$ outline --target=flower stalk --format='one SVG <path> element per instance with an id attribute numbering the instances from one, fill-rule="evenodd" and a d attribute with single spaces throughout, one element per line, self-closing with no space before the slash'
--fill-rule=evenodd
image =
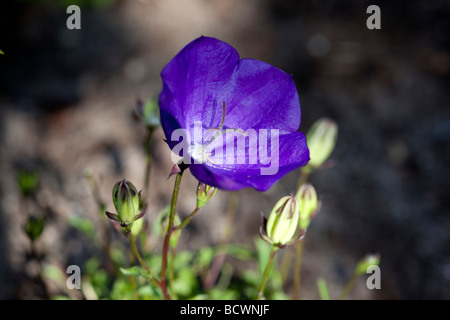
<path id="1" fill-rule="evenodd" d="M 264 272 L 262 281 L 256 295 L 255 300 L 261 300 L 264 296 L 264 291 L 267 280 L 269 276 L 270 270 L 275 256 L 278 249 L 278 247 L 274 246 L 272 246 L 272 247 L 267 264 Z"/>
<path id="2" fill-rule="evenodd" d="M 178 195 L 182 177 L 184 170 L 181 170 L 176 176 L 174 187 L 172 195 L 169 218 L 168 223 L 166 234 L 164 239 L 163 250 L 162 264 L 161 273 L 161 282 L 163 291 L 167 294 L 167 274 L 168 258 L 170 239 L 174 229 L 175 212 Z"/>

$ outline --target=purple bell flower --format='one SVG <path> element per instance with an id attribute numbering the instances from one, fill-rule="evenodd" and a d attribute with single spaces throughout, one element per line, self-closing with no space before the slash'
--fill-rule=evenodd
<path id="1" fill-rule="evenodd" d="M 304 135 L 299 131 L 301 116 L 299 100 L 292 76 L 264 62 L 252 59 L 240 59 L 236 50 L 228 44 L 214 38 L 202 36 L 190 43 L 179 52 L 162 71 L 163 88 L 159 98 L 161 124 L 168 144 L 174 154 L 181 156 L 193 175 L 202 183 L 226 190 L 237 190 L 248 187 L 261 191 L 266 191 L 277 181 L 287 173 L 307 164 L 309 160 L 309 152 Z"/>

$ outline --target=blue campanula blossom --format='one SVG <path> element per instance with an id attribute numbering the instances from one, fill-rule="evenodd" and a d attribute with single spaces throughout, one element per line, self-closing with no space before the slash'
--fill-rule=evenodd
<path id="1" fill-rule="evenodd" d="M 163 88 L 159 98 L 161 124 L 168 144 L 174 154 L 181 156 L 191 172 L 200 182 L 226 190 L 237 190 L 248 187 L 264 192 L 283 176 L 294 169 L 306 165 L 309 160 L 309 153 L 305 137 L 299 130 L 301 117 L 299 99 L 292 76 L 264 62 L 252 59 L 241 59 L 235 49 L 225 42 L 209 37 L 200 37 L 187 45 L 175 56 L 161 72 Z"/>

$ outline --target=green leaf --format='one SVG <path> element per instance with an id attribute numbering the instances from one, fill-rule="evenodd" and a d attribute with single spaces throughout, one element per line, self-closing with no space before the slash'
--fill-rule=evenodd
<path id="1" fill-rule="evenodd" d="M 152 224 L 152 234 L 159 236 L 161 236 L 163 235 L 162 226 L 162 221 L 169 215 L 170 211 L 170 205 L 168 205 L 165 207 L 159 212 L 155 221 L 156 222 Z"/>
<path id="2" fill-rule="evenodd" d="M 120 268 L 121 273 L 128 276 L 138 276 L 143 274 L 143 269 L 137 266 L 132 266 L 134 267 L 126 268 Z"/>
<path id="3" fill-rule="evenodd" d="M 4 53 L 1 49 L 0 51 L 0 55 L 4 55 Z"/>
<path id="4" fill-rule="evenodd" d="M 39 177 L 37 171 L 26 169 L 22 169 L 17 172 L 17 176 L 16 179 L 20 190 L 23 196 L 26 197 L 31 196 L 35 194 L 37 190 L 39 182 Z"/>
<path id="5" fill-rule="evenodd" d="M 163 298 L 161 296 L 161 295 L 156 287 L 151 285 L 147 285 L 140 287 L 138 290 L 138 295 L 139 295 L 141 299 L 148 300 L 154 300 Z"/>
<path id="6" fill-rule="evenodd" d="M 96 234 L 96 229 L 93 224 L 90 220 L 82 217 L 77 216 L 73 216 L 69 218 L 68 223 L 75 228 L 81 232 L 92 238 L 95 238 Z"/>
<path id="7" fill-rule="evenodd" d="M 198 294 L 188 299 L 189 300 L 208 300 L 211 298 L 206 294 Z"/>
<path id="8" fill-rule="evenodd" d="M 54 265 L 45 265 L 42 271 L 42 276 L 45 278 L 50 279 L 56 282 L 59 286 L 64 287 L 66 284 L 66 274 L 58 267 Z"/>
<path id="9" fill-rule="evenodd" d="M 321 277 L 320 276 L 317 280 L 317 285 L 319 293 L 321 300 L 330 300 L 330 296 L 327 284 L 325 279 Z"/>
<path id="10" fill-rule="evenodd" d="M 192 270 L 187 268 L 185 268 L 180 270 L 173 284 L 174 291 L 180 296 L 187 297 L 191 296 L 193 293 L 198 287 L 198 283 L 196 277 L 196 276 Z"/>
<path id="11" fill-rule="evenodd" d="M 195 265 L 200 269 L 198 270 L 203 270 L 209 268 L 215 256 L 215 251 L 213 248 L 209 247 L 204 247 L 199 250 L 199 251 L 196 258 Z"/>
<path id="12" fill-rule="evenodd" d="M 231 290 L 221 290 L 217 288 L 214 288 L 209 291 L 209 295 L 211 300 L 237 300 L 239 297 L 239 293 L 235 291 Z"/>
<path id="13" fill-rule="evenodd" d="M 255 241 L 256 250 L 257 250 L 258 261 L 259 271 L 261 276 L 261 278 L 263 274 L 270 256 L 271 249 L 272 249 L 270 245 L 258 237 Z M 274 264 L 276 263 L 272 263 L 271 271 L 269 272 L 272 272 Z M 269 273 L 269 278 L 271 275 L 271 273 Z"/>
<path id="14" fill-rule="evenodd" d="M 98 269 L 91 277 L 90 281 L 96 295 L 101 298 L 107 297 L 108 295 L 110 281 L 108 275 L 106 271 L 102 269 Z"/>
<path id="15" fill-rule="evenodd" d="M 24 228 L 24 230 L 32 242 L 39 238 L 43 230 L 45 225 L 45 221 L 44 218 L 40 217 L 36 217 L 30 216 Z"/>
<path id="16" fill-rule="evenodd" d="M 124 278 L 118 278 L 114 283 L 111 294 L 111 299 L 116 300 L 132 300 L 136 299 L 134 286 L 131 282 Z"/>
<path id="17" fill-rule="evenodd" d="M 72 300 L 71 298 L 63 295 L 56 295 L 51 298 L 53 300 Z"/>
<path id="18" fill-rule="evenodd" d="M 179 270 L 185 268 L 191 268 L 193 256 L 194 256 L 193 252 L 187 251 L 179 251 L 181 252 L 177 252 L 175 257 L 174 264 L 175 270 Z"/>
<path id="19" fill-rule="evenodd" d="M 229 244 L 231 245 L 227 245 L 226 250 L 228 255 L 234 256 L 236 258 L 245 261 L 247 261 L 253 258 L 254 258 L 254 251 L 250 246 L 246 246 L 242 244 Z"/>
<path id="20" fill-rule="evenodd" d="M 121 249 L 116 247 L 112 247 L 110 253 L 112 259 L 116 265 L 124 265 L 125 263 L 125 258 L 124 253 Z"/>

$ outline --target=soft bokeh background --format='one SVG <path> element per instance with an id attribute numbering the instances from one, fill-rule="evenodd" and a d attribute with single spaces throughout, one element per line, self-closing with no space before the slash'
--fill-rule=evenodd
<path id="1" fill-rule="evenodd" d="M 450 220 L 449 213 L 450 113 L 449 109 L 450 39 L 450 5 L 448 1 L 409 1 L 401 6 L 390 1 L 367 1 L 207 0 L 35 1 L 2 1 L 0 8 L 0 49 L 5 52 L 0 61 L 0 299 L 40 299 L 45 297 L 38 284 L 30 280 L 36 269 L 27 255 L 29 244 L 22 230 L 27 215 L 46 216 L 47 226 L 37 245 L 45 254 L 45 262 L 62 265 L 81 264 L 87 256 L 98 254 L 90 243 L 66 223 L 73 214 L 101 220 L 85 173 L 95 176 L 100 195 L 109 210 L 113 210 L 110 194 L 113 184 L 124 177 L 142 189 L 145 160 L 143 145 L 146 130 L 131 116 L 137 98 L 148 99 L 159 92 L 161 85 L 159 71 L 184 45 L 201 35 L 216 37 L 233 45 L 241 55 L 266 61 L 294 75 L 302 108 L 302 132 L 320 117 L 332 117 L 339 125 L 339 138 L 333 157 L 335 167 L 314 174 L 310 179 L 324 200 L 323 209 L 309 229 L 305 244 L 301 298 L 317 299 L 316 279 L 320 276 L 328 280 L 332 296 L 337 297 L 350 276 L 357 261 L 367 253 L 381 253 L 382 289 L 370 291 L 365 286 L 365 278 L 360 279 L 349 298 L 356 299 L 450 299 Z M 299 171 L 289 174 L 265 194 L 248 189 L 240 193 L 231 241 L 251 244 L 257 235 L 261 211 L 267 215 L 278 198 L 295 191 Z M 198 248 L 203 245 L 220 243 L 227 220 L 225 214 L 230 193 L 221 192 L 195 219 L 183 235 L 182 248 Z M 169 202 L 173 181 L 166 179 L 172 165 L 162 132 L 158 130 L 152 138 L 154 163 L 152 170 L 148 221 Z M 36 202 L 24 201 L 17 190 L 16 173 L 23 168 L 37 170 L 40 180 Z M 179 209 L 180 216 L 188 214 L 195 204 L 195 180 L 186 173 L 182 186 Z M 66 5 L 82 3 L 82 30 L 66 29 Z M 382 30 L 368 30 L 366 9 L 372 3 L 381 7 Z"/>

